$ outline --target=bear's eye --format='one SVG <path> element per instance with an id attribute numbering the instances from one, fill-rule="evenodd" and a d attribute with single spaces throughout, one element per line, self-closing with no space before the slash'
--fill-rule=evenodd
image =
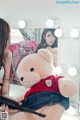
<path id="1" fill-rule="evenodd" d="M 34 68 L 31 68 L 30 71 L 33 72 L 34 70 Z"/>

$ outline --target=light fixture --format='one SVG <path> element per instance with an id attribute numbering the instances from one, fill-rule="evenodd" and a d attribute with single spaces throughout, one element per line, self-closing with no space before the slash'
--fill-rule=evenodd
<path id="1" fill-rule="evenodd" d="M 79 30 L 74 28 L 74 30 L 73 28 L 70 32 L 70 36 L 73 38 L 78 38 L 79 34 Z"/>
<path id="2" fill-rule="evenodd" d="M 62 73 L 62 68 L 59 66 L 55 67 L 55 69 L 54 71 L 56 72 L 54 73 L 58 75 Z"/>
<path id="3" fill-rule="evenodd" d="M 53 19 L 49 19 L 46 21 L 46 25 L 48 28 L 52 28 L 54 25 L 54 20 Z"/>
<path id="4" fill-rule="evenodd" d="M 62 35 L 63 33 L 61 28 L 57 28 L 55 31 L 55 33 L 54 33 L 56 37 L 62 37 Z"/>
<path id="5" fill-rule="evenodd" d="M 70 106 L 68 110 L 67 111 L 67 112 L 69 115 L 73 115 L 77 112 L 76 111 L 74 107 Z"/>
<path id="6" fill-rule="evenodd" d="M 74 76 L 77 75 L 77 69 L 74 67 L 70 67 L 68 71 L 68 72 L 70 76 Z"/>
<path id="7" fill-rule="evenodd" d="M 27 23 L 23 20 L 20 20 L 18 23 L 19 28 L 23 29 L 24 27 L 25 29 L 26 24 Z"/>

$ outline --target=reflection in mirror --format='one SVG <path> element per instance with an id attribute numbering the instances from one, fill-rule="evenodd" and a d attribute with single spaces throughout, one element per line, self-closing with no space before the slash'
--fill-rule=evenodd
<path id="1" fill-rule="evenodd" d="M 46 29 L 43 29 L 41 36 L 41 40 L 37 48 L 37 51 L 42 48 L 46 48 L 47 49 L 52 53 L 54 62 L 53 63 L 55 67 L 57 65 L 57 61 L 58 47 L 58 39 L 55 35 L 55 30 L 57 29 L 46 28 L 48 29 L 44 28 Z"/>

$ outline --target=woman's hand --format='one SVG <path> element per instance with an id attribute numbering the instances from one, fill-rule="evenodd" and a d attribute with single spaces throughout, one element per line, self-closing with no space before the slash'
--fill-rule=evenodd
<path id="1" fill-rule="evenodd" d="M 11 97 L 7 94 L 6 93 L 4 97 L 8 98 L 8 99 L 16 101 L 18 104 L 22 105 L 22 102 L 20 102 L 24 99 L 24 95 L 21 96 L 15 99 Z M 13 113 L 11 114 L 18 112 L 20 110 L 9 108 L 8 105 L 3 104 L 2 107 L 9 113 Z"/>
<path id="2" fill-rule="evenodd" d="M 16 109 L 9 108 L 8 105 L 4 104 L 3 103 L 1 107 L 3 108 L 3 109 L 9 113 L 15 113 L 19 111 Z M 11 100 L 13 100 L 17 102 L 18 102 L 18 100 L 11 97 L 7 94 L 6 94 L 2 96 Z"/>

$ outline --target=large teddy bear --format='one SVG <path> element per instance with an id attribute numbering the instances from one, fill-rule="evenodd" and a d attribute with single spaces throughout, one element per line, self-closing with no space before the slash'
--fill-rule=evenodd
<path id="1" fill-rule="evenodd" d="M 28 88 L 30 88 L 26 93 L 24 96 L 23 106 L 24 106 L 30 109 L 35 111 L 46 115 L 47 116 L 43 118 L 37 115 L 31 113 L 25 112 L 19 112 L 13 115 L 10 119 L 11 120 L 60 120 L 60 119 L 66 109 L 67 110 L 69 107 L 69 97 L 71 97 L 75 95 L 77 91 L 75 83 L 71 80 L 66 78 L 63 76 L 55 76 L 54 74 L 53 57 L 50 51 L 46 49 L 41 49 L 37 51 L 39 52 L 37 53 L 31 54 L 23 58 L 23 59 L 20 63 L 17 69 L 17 75 L 21 84 L 22 85 Z"/>

